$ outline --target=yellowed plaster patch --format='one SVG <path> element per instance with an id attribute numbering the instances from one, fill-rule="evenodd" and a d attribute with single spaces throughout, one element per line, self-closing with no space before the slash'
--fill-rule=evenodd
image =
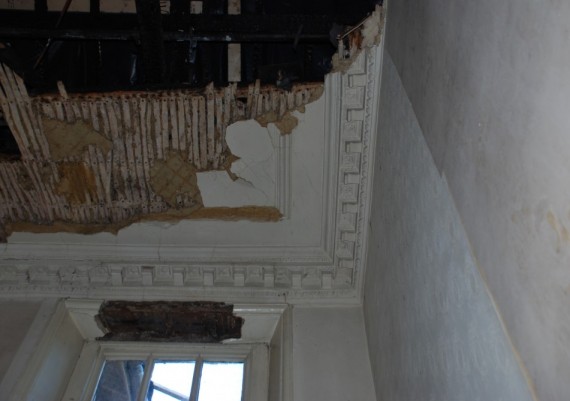
<path id="1" fill-rule="evenodd" d="M 98 147 L 105 153 L 109 152 L 112 148 L 112 142 L 96 131 L 91 124 L 81 120 L 69 123 L 55 119 L 42 118 L 43 131 L 48 142 L 52 160 L 61 160 L 67 157 L 80 157 L 90 144 Z"/>
<path id="2" fill-rule="evenodd" d="M 298 124 L 299 120 L 289 112 L 286 112 L 280 119 L 276 112 L 271 111 L 260 116 L 255 119 L 262 127 L 267 127 L 268 123 L 273 123 L 282 135 L 286 135 L 291 134 Z"/>
<path id="3" fill-rule="evenodd" d="M 155 221 L 176 223 L 185 220 L 211 220 L 234 221 L 244 220 L 262 222 L 277 222 L 283 217 L 279 210 L 273 207 L 243 206 L 245 207 L 217 207 L 209 208 L 199 207 L 193 210 L 187 209 L 171 209 L 162 213 L 153 213 L 146 215 L 134 216 L 119 223 L 111 224 L 95 224 L 97 223 L 84 224 L 72 223 L 58 220 L 48 224 L 40 224 L 22 221 L 6 223 L 5 227 L 0 226 L 0 239 L 3 229 L 6 238 L 14 232 L 45 233 L 54 233 L 63 232 L 88 235 L 105 232 L 115 234 L 115 235 L 122 229 L 136 223 Z"/>
<path id="4" fill-rule="evenodd" d="M 84 162 L 65 162 L 58 164 L 59 182 L 55 189 L 57 194 L 64 196 L 71 205 L 80 205 L 86 203 L 89 198 L 94 202 L 97 198 L 97 191 L 95 174 Z"/>
<path id="5" fill-rule="evenodd" d="M 177 197 L 182 196 L 188 196 L 194 200 L 194 207 L 198 208 L 203 206 L 201 195 L 198 186 L 196 173 L 197 171 L 194 165 L 182 156 L 180 152 L 174 152 L 170 151 L 165 160 L 156 160 L 150 170 L 150 184 L 155 193 L 161 196 L 167 202 L 170 207 L 175 208 L 178 206 Z"/>
<path id="6" fill-rule="evenodd" d="M 556 252 L 560 253 L 562 245 L 570 243 L 570 234 L 568 230 L 558 219 L 553 212 L 549 210 L 546 215 L 547 221 L 550 226 L 555 232 L 557 236 Z"/>

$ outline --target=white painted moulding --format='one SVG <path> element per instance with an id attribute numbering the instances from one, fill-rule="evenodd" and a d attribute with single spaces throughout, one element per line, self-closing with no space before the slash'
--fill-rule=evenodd
<path id="1" fill-rule="evenodd" d="M 343 302 L 359 302 L 366 251 L 366 222 L 369 216 L 371 179 L 374 157 L 374 140 L 377 128 L 376 113 L 383 50 L 381 45 L 362 50 L 348 71 L 326 76 L 324 98 L 307 106 L 305 114 L 297 114 L 300 120 L 297 129 L 276 147 L 276 139 L 269 133 L 274 151 L 276 172 L 258 180 L 260 187 L 273 194 L 272 202 L 290 209 L 285 218 L 275 223 L 204 221 L 186 221 L 175 224 L 138 224 L 125 229 L 116 236 L 104 233 L 89 237 L 67 234 L 39 235 L 16 233 L 4 247 L 0 262 L 0 296 L 36 295 L 43 296 L 122 297 L 126 299 L 185 299 L 196 297 L 204 299 L 264 300 L 317 303 L 333 299 Z M 260 153 L 270 150 L 267 143 L 258 147 Z M 219 194 L 210 193 L 206 196 L 212 203 Z"/>

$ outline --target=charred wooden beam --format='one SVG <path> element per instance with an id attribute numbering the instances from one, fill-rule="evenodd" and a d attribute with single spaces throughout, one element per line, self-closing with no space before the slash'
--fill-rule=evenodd
<path id="1" fill-rule="evenodd" d="M 142 82 L 151 83 L 163 82 L 164 78 L 165 65 L 163 33 L 161 17 L 160 0 L 136 0 L 137 16 L 139 31 L 139 36 L 142 59 Z"/>
<path id="2" fill-rule="evenodd" d="M 171 0 L 170 5 L 170 14 L 172 15 L 185 16 L 189 14 L 190 12 L 190 2 L 185 0 Z"/>
<path id="3" fill-rule="evenodd" d="M 43 13 L 47 12 L 48 8 L 47 7 L 47 0 L 34 0 L 34 10 L 37 12 Z"/>
<path id="4" fill-rule="evenodd" d="M 96 14 L 100 13 L 100 0 L 90 0 L 90 12 L 94 14 Z"/>
<path id="5" fill-rule="evenodd" d="M 23 28 L 0 26 L 0 39 L 42 39 L 51 38 L 54 40 L 89 40 L 120 41 L 129 40 L 142 41 L 140 32 L 135 30 L 103 30 L 81 29 L 53 29 L 31 28 Z M 329 42 L 329 33 L 315 34 L 277 33 L 272 34 L 260 33 L 238 33 L 232 32 L 215 34 L 179 32 L 163 32 L 162 37 L 163 41 L 168 42 L 217 42 L 230 43 L 234 42 L 238 43 L 242 42 L 257 43 L 269 43 L 292 42 L 296 39 L 302 42 Z"/>
<path id="6" fill-rule="evenodd" d="M 240 339 L 244 319 L 233 314 L 233 305 L 217 302 L 147 302 L 107 301 L 102 304 L 96 319 L 100 326 L 107 334 L 98 340 L 129 341 L 151 341 L 174 342 L 214 343 L 229 339 Z"/>
<path id="7" fill-rule="evenodd" d="M 219 15 L 191 14 L 183 12 L 169 15 L 161 15 L 162 27 L 165 34 L 170 33 L 171 37 L 177 33 L 192 33 L 204 37 L 222 37 L 226 34 L 235 37 L 239 35 L 250 38 L 257 37 L 280 37 L 295 38 L 302 25 L 302 37 L 324 37 L 328 34 L 334 23 L 345 25 L 354 24 L 361 20 L 361 14 L 359 17 L 332 15 L 250 15 L 246 14 L 234 15 Z M 133 31 L 137 29 L 139 25 L 136 14 L 112 14 L 68 13 L 61 27 L 68 31 L 75 32 L 85 32 L 92 36 L 97 32 Z M 58 13 L 49 12 L 40 17 L 33 12 L 17 11 L 0 11 L 0 37 L 17 38 L 20 34 L 24 37 L 29 37 L 30 33 L 37 29 L 36 34 L 43 38 L 49 37 L 47 30 L 52 30 L 59 17 Z M 115 37 L 115 39 L 124 39 L 124 37 Z M 186 32 L 179 32 L 182 28 Z"/>

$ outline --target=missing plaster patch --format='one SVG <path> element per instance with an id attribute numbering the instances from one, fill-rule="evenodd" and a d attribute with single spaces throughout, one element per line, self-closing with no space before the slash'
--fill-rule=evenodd
<path id="1" fill-rule="evenodd" d="M 288 111 L 280 118 L 278 114 L 273 111 L 271 111 L 256 118 L 256 121 L 263 127 L 267 127 L 268 123 L 273 123 L 282 135 L 286 135 L 291 134 L 293 130 L 298 126 L 299 120 Z"/>
<path id="2" fill-rule="evenodd" d="M 65 162 L 58 165 L 59 182 L 56 187 L 56 193 L 65 197 L 71 205 L 80 205 L 86 203 L 88 199 L 97 200 L 97 191 L 95 175 L 91 169 L 83 162 Z"/>
<path id="3" fill-rule="evenodd" d="M 292 114 L 295 110 L 300 113 L 305 113 L 305 104 L 304 104 L 293 109 L 288 110 L 282 116 L 277 112 L 279 111 L 271 110 L 256 117 L 255 119 L 261 126 L 265 128 L 272 122 L 282 135 L 290 135 L 299 123 L 299 119 Z M 324 94 L 324 86 L 313 89 L 306 104 L 309 104 L 319 99 Z"/>
<path id="4" fill-rule="evenodd" d="M 169 152 L 165 160 L 156 160 L 150 170 L 150 184 L 154 192 L 163 198 L 171 208 L 181 208 L 186 202 L 182 202 L 182 197 L 189 197 L 189 201 L 192 205 L 191 209 L 202 207 L 203 204 L 201 195 L 198 186 L 195 166 L 187 160 L 178 152 Z"/>
<path id="5" fill-rule="evenodd" d="M 96 318 L 98 324 L 106 335 L 98 340 L 182 342 L 215 343 L 230 339 L 241 339 L 241 330 L 244 322 L 243 318 L 233 315 L 233 305 L 217 302 L 145 302 L 109 301 L 103 303 Z"/>
<path id="6" fill-rule="evenodd" d="M 204 206 L 213 207 L 271 206 L 276 206 L 277 192 L 281 188 L 276 185 L 278 170 L 277 162 L 280 154 L 280 143 L 282 139 L 276 129 L 263 129 L 254 119 L 235 123 L 228 127 L 226 133 L 226 142 L 232 153 L 232 163 L 226 167 L 226 171 L 218 171 L 198 172 L 198 183 Z"/>
<path id="7" fill-rule="evenodd" d="M 48 142 L 52 160 L 61 160 L 67 157 L 80 157 L 90 144 L 99 148 L 105 153 L 109 152 L 112 148 L 112 142 L 99 133 L 89 124 L 84 121 L 80 120 L 70 123 L 54 119 L 42 118 L 43 131 Z"/>
<path id="8" fill-rule="evenodd" d="M 338 51 L 333 55 L 332 62 L 333 68 L 331 72 L 346 72 L 357 58 L 363 49 L 375 46 L 379 44 L 382 37 L 385 18 L 384 10 L 381 6 L 377 5 L 373 13 L 360 23 L 350 29 L 340 36 Z"/>

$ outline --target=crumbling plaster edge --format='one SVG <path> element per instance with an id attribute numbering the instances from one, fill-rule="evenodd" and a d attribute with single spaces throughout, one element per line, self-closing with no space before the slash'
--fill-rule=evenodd
<path id="1" fill-rule="evenodd" d="M 329 303 L 334 300 L 341 303 L 361 304 L 367 249 L 367 224 L 370 212 L 371 180 L 374 164 L 374 141 L 377 126 L 376 111 L 378 102 L 381 65 L 384 42 L 382 34 L 381 45 L 363 50 L 347 72 L 331 74 L 326 81 L 330 86 L 325 93 L 327 97 L 326 112 L 329 116 L 327 130 L 334 139 L 328 145 L 332 155 L 326 162 L 327 174 L 328 213 L 322 227 L 321 259 L 325 264 L 318 264 L 294 253 L 277 264 L 288 272 L 290 279 L 279 288 L 264 289 L 262 285 L 246 286 L 248 272 L 243 266 L 221 265 L 208 270 L 207 288 L 187 286 L 185 277 L 182 286 L 175 287 L 172 269 L 166 275 L 166 291 L 157 271 L 163 271 L 163 266 L 143 260 L 136 266 L 136 259 L 128 258 L 129 264 L 117 267 L 103 278 L 97 271 L 106 268 L 99 263 L 77 263 L 81 265 L 88 264 L 95 273 L 83 272 L 88 281 L 70 285 L 64 275 L 74 276 L 75 272 L 69 265 L 61 271 L 53 271 L 36 261 L 26 268 L 26 260 L 7 260 L 7 254 L 1 264 L 21 268 L 9 272 L 3 267 L 0 277 L 0 296 L 85 296 L 104 293 L 116 296 L 131 291 L 135 297 L 160 295 L 186 298 L 198 293 L 200 299 L 233 296 L 237 299 L 253 299 L 257 302 L 262 298 L 304 303 Z M 264 266 L 268 264 L 255 252 L 249 264 Z M 229 277 L 214 285 L 213 277 Z M 141 269 L 148 267 L 154 270 L 149 274 L 148 270 L 144 276 Z M 79 248 L 73 251 L 78 255 L 82 253 Z"/>
<path id="2" fill-rule="evenodd" d="M 91 300 L 112 299 L 143 301 L 219 301 L 236 304 L 279 304 L 329 307 L 334 306 L 360 306 L 361 302 L 355 289 L 336 289 L 324 290 L 320 289 L 306 290 L 281 289 L 269 290 L 263 290 L 247 288 L 231 288 L 225 287 L 203 288 L 141 287 L 95 287 L 91 288 L 64 286 L 32 286 L 28 285 L 16 286 L 0 286 L 0 299 L 36 299 L 53 300 L 62 298 Z"/>

